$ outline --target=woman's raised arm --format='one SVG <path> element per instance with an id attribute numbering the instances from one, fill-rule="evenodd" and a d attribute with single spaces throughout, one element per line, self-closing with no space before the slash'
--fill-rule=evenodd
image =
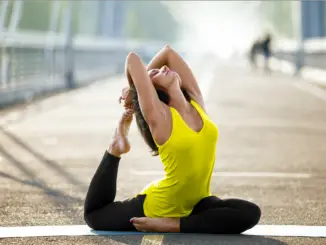
<path id="1" fill-rule="evenodd" d="M 162 121 L 162 116 L 165 112 L 164 104 L 160 101 L 156 91 L 148 74 L 145 66 L 139 57 L 135 53 L 131 53 L 127 56 L 126 63 L 126 71 L 129 83 L 133 83 L 137 91 L 138 97 L 139 102 L 142 113 L 147 123 L 149 124 L 150 128 L 154 127 Z"/>
<path id="2" fill-rule="evenodd" d="M 182 81 L 182 88 L 186 90 L 189 94 L 191 98 L 195 100 L 199 104 L 200 104 L 202 108 L 205 108 L 204 102 L 201 91 L 198 84 L 196 79 L 191 69 L 179 54 L 173 49 L 167 45 L 161 50 L 157 54 L 151 61 L 147 67 L 147 70 L 153 69 L 160 68 L 165 65 L 166 65 L 172 70 L 178 73 Z"/>

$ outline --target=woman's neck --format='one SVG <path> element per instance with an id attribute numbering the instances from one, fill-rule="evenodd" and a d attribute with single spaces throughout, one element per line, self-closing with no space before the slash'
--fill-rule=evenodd
<path id="1" fill-rule="evenodd" d="M 181 88 L 176 86 L 171 87 L 167 92 L 170 98 L 169 106 L 174 108 L 178 111 L 188 111 L 191 107 L 182 92 Z"/>

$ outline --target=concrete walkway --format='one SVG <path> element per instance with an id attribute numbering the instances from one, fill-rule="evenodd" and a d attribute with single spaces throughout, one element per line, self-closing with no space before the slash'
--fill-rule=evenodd
<path id="1" fill-rule="evenodd" d="M 326 225 L 326 167 L 326 99 L 311 92 L 304 81 L 300 81 L 278 74 L 265 75 L 259 72 L 253 73 L 245 69 L 214 61 L 206 63 L 197 62 L 195 71 L 205 95 L 208 110 L 213 120 L 219 124 L 220 136 L 217 151 L 217 157 L 211 191 L 223 198 L 235 197 L 249 200 L 261 205 L 263 215 L 260 224 L 287 225 Z M 121 89 L 126 83 L 120 76 L 78 90 L 52 97 L 31 106 L 28 110 L 19 109 L 7 113 L 1 117 L 0 140 L 0 226 L 60 225 L 84 224 L 82 212 L 83 202 L 88 184 L 107 146 L 122 109 L 117 102 Z M 149 182 L 161 176 L 162 167 L 158 158 L 151 157 L 134 124 L 130 134 L 132 150 L 122 161 L 119 172 L 117 199 L 124 199 L 137 193 Z M 190 235 L 177 237 L 172 235 L 163 237 L 160 243 L 144 243 L 148 244 L 233 244 L 326 244 L 326 239 L 298 238 L 281 238 L 214 236 L 204 236 Z M 0 244 L 131 244 L 141 244 L 145 239 L 141 236 L 123 237 L 92 237 L 16 238 L 0 240 Z M 326 92 L 318 89 L 321 95 Z"/>

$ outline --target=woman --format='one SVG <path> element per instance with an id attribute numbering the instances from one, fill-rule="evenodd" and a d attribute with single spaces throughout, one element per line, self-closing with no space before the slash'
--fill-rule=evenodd
<path id="1" fill-rule="evenodd" d="M 112 141 L 101 162 L 91 182 L 85 203 L 85 220 L 91 228 L 99 230 L 114 230 L 127 231 L 134 230 L 156 232 L 206 233 L 221 234 L 239 234 L 256 225 L 260 218 L 260 208 L 254 204 L 243 200 L 233 199 L 223 200 L 210 194 L 210 183 L 215 160 L 215 153 L 218 134 L 217 128 L 207 115 L 202 95 L 195 78 L 190 69 L 180 56 L 171 48 L 166 46 L 157 54 L 146 68 L 136 54 L 130 52 L 126 61 L 126 71 L 131 89 L 126 89 L 120 99 L 124 99 L 126 110 L 121 118 Z M 159 155 L 165 169 L 165 177 L 148 185 L 140 194 L 133 198 L 122 201 L 115 201 L 117 172 L 121 155 L 127 153 L 130 149 L 127 136 L 134 111 L 138 127 L 145 141 L 151 148 L 155 155 Z M 133 98 L 131 103 L 131 94 Z"/>

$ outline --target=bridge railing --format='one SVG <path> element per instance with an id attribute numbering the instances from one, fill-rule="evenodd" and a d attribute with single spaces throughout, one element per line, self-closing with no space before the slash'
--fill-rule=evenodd
<path id="1" fill-rule="evenodd" d="M 86 84 L 98 79 L 122 72 L 126 55 L 131 51 L 136 51 L 147 61 L 152 54 L 148 54 L 148 47 L 158 47 L 157 43 L 151 42 L 142 43 L 130 40 L 97 38 L 89 36 L 74 36 L 72 44 L 73 53 L 69 52 L 68 53 L 65 36 L 53 33 L 29 32 L 20 31 L 15 33 L 3 32 L 0 35 L 0 75 L 1 79 L 0 88 L 0 106 L 5 106 L 9 104 L 32 99 L 36 96 L 41 94 L 70 88 L 72 85 L 67 83 L 67 75 L 66 71 L 67 65 L 72 65 L 73 69 L 73 87 L 78 87 Z"/>
<path id="2" fill-rule="evenodd" d="M 319 69 L 326 69 L 326 38 L 315 38 L 313 39 L 305 40 L 302 44 L 303 55 L 302 60 L 302 67 L 311 67 Z M 279 39 L 274 43 L 273 48 L 273 53 L 276 58 L 290 62 L 296 64 L 299 57 L 298 52 L 300 47 L 300 43 L 298 41 L 294 40 Z"/>

